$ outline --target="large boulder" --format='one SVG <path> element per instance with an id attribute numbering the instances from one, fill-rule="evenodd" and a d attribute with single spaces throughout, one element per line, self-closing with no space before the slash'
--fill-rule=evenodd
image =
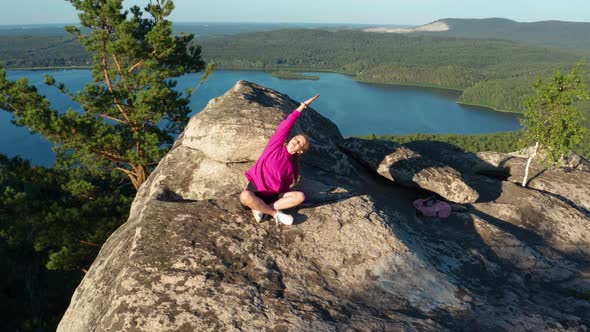
<path id="1" fill-rule="evenodd" d="M 184 132 L 138 192 L 132 205 L 129 220 L 111 235 L 74 294 L 57 331 L 167 331 L 270 330 L 274 331 L 407 330 L 431 331 L 452 330 L 586 330 L 590 323 L 590 303 L 578 296 L 589 285 L 584 273 L 590 265 L 590 219 L 569 203 L 542 191 L 523 188 L 504 179 L 463 172 L 455 167 L 479 196 L 477 203 L 464 205 L 463 211 L 444 220 L 416 216 L 410 202 L 423 193 L 374 175 L 374 167 L 366 168 L 341 147 L 348 146 L 334 124 L 311 109 L 305 111 L 291 134 L 306 131 L 315 146 L 303 160 L 303 180 L 298 186 L 309 198 L 302 206 L 289 210 L 296 217 L 294 226 L 276 226 L 273 222 L 255 223 L 250 212 L 241 208 L 237 197 L 246 184 L 243 172 L 252 165 L 279 121 L 298 104 L 283 94 L 242 80 L 223 96 L 212 100 L 203 111 L 193 117 Z"/>
<path id="2" fill-rule="evenodd" d="M 431 191 L 450 201 L 458 203 L 471 203 L 476 201 L 479 194 L 466 183 L 459 172 L 451 167 L 425 157 L 400 144 L 390 141 L 364 140 L 356 138 L 348 138 L 342 146 L 353 155 L 359 161 L 386 178 L 406 186 L 417 186 L 423 189 Z"/>
<path id="3" fill-rule="evenodd" d="M 512 182 L 520 185 L 523 179 L 527 161 L 525 154 L 519 153 L 482 152 L 474 153 L 465 153 L 447 143 L 427 141 L 417 141 L 404 145 L 408 148 L 440 163 L 458 170 L 467 181 L 474 175 L 485 175 Z M 534 160 L 530 167 L 527 188 L 535 189 L 569 203 L 570 205 L 587 214 L 590 208 L 590 163 L 587 159 L 571 153 L 562 167 L 548 167 L 538 160 Z"/>
<path id="4" fill-rule="evenodd" d="M 578 157 L 578 161 L 571 162 L 571 167 L 561 168 L 549 168 L 536 162 L 533 163 L 529 172 L 529 179 L 527 187 L 539 190 L 563 200 L 568 200 L 582 210 L 590 211 L 590 171 L 586 171 L 585 165 L 582 158 Z M 509 154 L 494 152 L 484 152 L 475 154 L 479 159 L 491 165 L 507 169 L 509 173 L 506 179 L 512 182 L 521 184 L 524 176 L 527 159 Z"/>

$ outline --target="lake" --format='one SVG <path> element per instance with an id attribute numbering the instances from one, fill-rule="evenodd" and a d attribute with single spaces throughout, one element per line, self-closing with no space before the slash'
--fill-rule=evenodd
<path id="1" fill-rule="evenodd" d="M 320 80 L 285 80 L 274 77 L 267 72 L 247 71 L 215 71 L 209 79 L 192 97 L 190 106 L 193 111 L 192 115 L 200 111 L 210 99 L 222 95 L 241 79 L 251 81 L 287 94 L 293 99 L 301 101 L 320 92 L 321 96 L 314 104 L 313 108 L 336 124 L 344 136 L 356 136 L 374 134 L 448 133 L 465 134 L 491 133 L 517 130 L 521 128 L 516 114 L 497 112 L 489 109 L 456 104 L 459 91 L 375 84 L 360 83 L 345 75 L 330 73 L 305 73 L 311 75 L 320 76 Z M 12 157 L 18 155 L 30 160 L 35 165 L 51 166 L 54 159 L 51 144 L 36 134 L 30 134 L 26 128 L 17 127 L 10 122 L 11 116 L 8 112 L 0 111 L 0 152 Z M 48 72 L 59 82 L 63 82 L 72 91 L 82 90 L 85 83 L 91 80 L 90 70 L 64 70 L 60 71 L 7 71 L 7 78 L 12 81 L 25 76 L 46 96 L 57 109 L 62 110 L 76 106 L 67 97 L 60 94 L 55 88 L 43 85 L 43 75 Z M 178 78 L 178 86 L 181 91 L 198 83 L 200 74 L 189 74 Z"/>

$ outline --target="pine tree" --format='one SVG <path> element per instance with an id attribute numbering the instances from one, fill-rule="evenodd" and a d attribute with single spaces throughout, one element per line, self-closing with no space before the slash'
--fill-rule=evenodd
<path id="1" fill-rule="evenodd" d="M 194 89 L 181 93 L 175 90 L 176 82 L 170 78 L 205 69 L 200 47 L 192 44 L 193 36 L 185 34 L 173 35 L 171 22 L 166 19 L 175 7 L 171 0 L 150 1 L 145 10 L 147 18 L 138 6 L 131 7 L 130 12 L 122 10 L 122 0 L 69 0 L 79 13 L 82 29 L 71 26 L 65 29 L 76 36 L 93 57 L 92 83 L 87 84 L 83 92 L 70 92 L 62 83 L 58 83 L 50 76 L 46 76 L 46 84 L 53 85 L 79 105 L 79 109 L 57 110 L 24 78 L 15 82 L 7 81 L 5 71 L 0 67 L 0 108 L 13 113 L 15 124 L 28 127 L 31 131 L 40 133 L 54 144 L 61 166 L 82 166 L 101 172 L 107 169 L 120 171 L 126 174 L 137 190 L 141 185 L 172 143 L 174 135 L 179 133 L 187 122 L 189 112 L 189 98 Z M 213 68 L 209 65 L 202 78 L 201 84 Z"/>
<path id="2" fill-rule="evenodd" d="M 0 296 L 0 320 L 4 322 L 3 329 L 13 331 L 54 331 L 67 306 L 72 293 L 98 253 L 102 244 L 114 230 L 127 220 L 130 206 L 135 193 L 129 184 L 121 185 L 123 174 L 101 178 L 91 176 L 81 168 L 66 171 L 35 166 L 31 166 L 29 162 L 18 157 L 8 158 L 0 153 L 0 269 L 3 273 L 0 277 L 0 289 L 4 290 Z M 92 184 L 92 188 L 71 190 L 70 183 L 80 183 L 82 177 L 87 184 Z"/>
<path id="3" fill-rule="evenodd" d="M 576 101 L 588 99 L 581 64 L 573 67 L 570 74 L 563 76 L 560 72 L 556 72 L 550 81 L 546 82 L 540 79 L 534 84 L 535 94 L 526 100 L 527 107 L 522 122 L 524 129 L 524 145 L 535 144 L 534 150 L 527 160 L 522 186 L 526 188 L 529 170 L 532 160 L 536 157 L 539 147 L 543 148 L 544 153 L 543 160 L 551 165 L 559 165 L 565 154 L 581 142 L 584 134 L 583 117 L 576 107 Z"/>

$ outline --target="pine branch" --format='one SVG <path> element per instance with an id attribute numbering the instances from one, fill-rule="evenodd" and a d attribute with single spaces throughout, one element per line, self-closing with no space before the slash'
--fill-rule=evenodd
<path id="1" fill-rule="evenodd" d="M 119 101 L 118 100 L 114 95 L 113 91 L 114 91 L 111 80 L 110 75 L 108 71 L 108 66 L 106 52 L 103 50 L 106 49 L 106 45 L 103 43 L 102 63 L 103 67 L 103 73 L 105 77 L 105 83 L 106 83 L 110 93 L 113 95 L 113 100 L 116 106 L 124 117 L 125 119 L 134 131 L 136 131 L 136 130 L 135 126 L 131 125 L 129 118 L 126 112 Z"/>
<path id="2" fill-rule="evenodd" d="M 79 240 L 80 243 L 88 245 L 94 247 L 100 248 L 103 246 L 100 244 L 88 241 L 83 240 Z"/>
<path id="3" fill-rule="evenodd" d="M 109 119 L 115 121 L 119 123 L 125 124 L 129 124 L 128 123 L 124 121 L 114 117 L 113 117 L 103 114 L 98 115 L 103 118 Z"/>
<path id="4" fill-rule="evenodd" d="M 130 73 L 138 67 L 145 61 L 143 60 L 140 61 L 130 67 L 130 69 L 128 69 L 128 73 Z"/>

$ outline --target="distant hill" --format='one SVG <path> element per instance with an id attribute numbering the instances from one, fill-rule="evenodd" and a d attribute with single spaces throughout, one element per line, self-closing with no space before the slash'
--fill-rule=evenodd
<path id="1" fill-rule="evenodd" d="M 541 46 L 590 50 L 590 22 L 539 21 L 539 22 L 523 23 L 501 18 L 475 19 L 464 19 L 446 18 L 415 28 L 404 29 L 376 28 L 364 29 L 364 31 L 375 32 L 389 32 L 416 35 L 423 35 L 485 39 L 501 39 L 527 43 Z"/>

